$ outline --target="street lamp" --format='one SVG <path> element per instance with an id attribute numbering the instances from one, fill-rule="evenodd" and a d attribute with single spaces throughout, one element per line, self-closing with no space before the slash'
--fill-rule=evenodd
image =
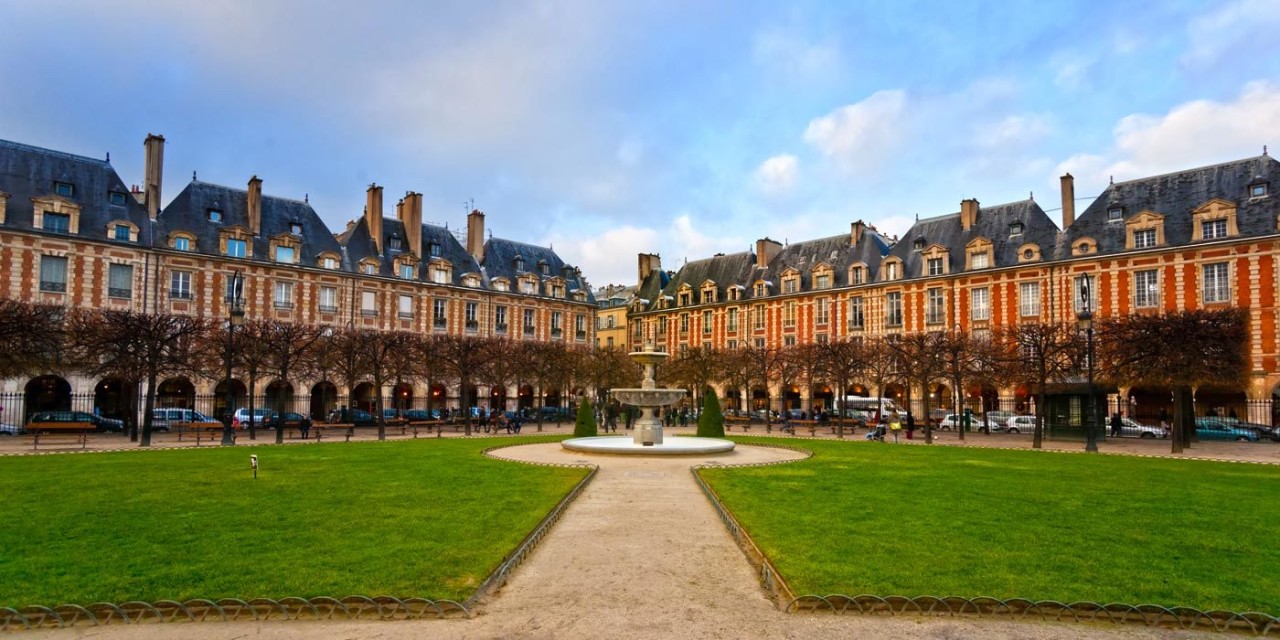
<path id="1" fill-rule="evenodd" d="M 234 396 L 232 379 L 233 345 L 235 328 L 243 323 L 245 313 L 240 293 L 244 279 L 238 269 L 231 276 L 228 301 L 229 306 L 227 343 L 226 348 L 226 366 L 227 406 L 221 445 L 226 446 L 234 445 L 233 419 L 234 411 Z"/>
<path id="2" fill-rule="evenodd" d="M 1092 320 L 1090 281 L 1088 276 L 1084 276 L 1080 286 L 1081 310 L 1077 315 L 1078 325 L 1081 330 L 1085 331 L 1087 338 L 1087 371 L 1089 402 L 1089 420 L 1086 424 L 1086 452 L 1098 452 L 1094 431 L 1098 418 L 1096 408 L 1096 395 L 1094 385 L 1094 332 Z"/>

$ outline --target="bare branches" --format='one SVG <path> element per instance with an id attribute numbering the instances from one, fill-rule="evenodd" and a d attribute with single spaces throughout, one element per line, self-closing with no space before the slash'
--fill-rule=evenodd
<path id="1" fill-rule="evenodd" d="M 64 328 L 65 308 L 55 305 L 32 303 L 6 298 L 0 300 L 0 377 L 9 378 L 46 372 L 58 360 L 58 353 L 65 339 Z"/>

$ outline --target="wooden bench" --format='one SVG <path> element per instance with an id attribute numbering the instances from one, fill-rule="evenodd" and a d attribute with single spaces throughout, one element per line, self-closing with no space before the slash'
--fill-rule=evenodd
<path id="1" fill-rule="evenodd" d="M 220 444 L 224 427 L 220 425 L 214 425 L 210 423 L 172 423 L 169 427 L 177 433 L 179 442 L 195 440 L 197 446 L 207 443 L 211 444 L 216 443 Z M 233 431 L 233 443 L 236 436 Z"/>
<path id="2" fill-rule="evenodd" d="M 321 441 L 326 431 L 340 430 L 345 432 L 347 442 L 354 434 L 354 423 L 313 423 L 311 430 L 315 432 L 317 442 Z"/>
<path id="3" fill-rule="evenodd" d="M 808 428 L 811 437 L 816 437 L 817 428 L 819 423 L 815 420 L 805 420 L 793 419 L 789 421 L 790 425 L 790 430 L 794 436 L 797 428 Z"/>
<path id="4" fill-rule="evenodd" d="M 744 433 L 750 431 L 751 422 L 751 418 L 741 417 L 724 417 L 724 424 L 726 432 L 731 432 L 733 427 L 737 426 L 741 427 Z"/>
<path id="5" fill-rule="evenodd" d="M 46 449 L 53 447 L 87 448 L 88 436 L 96 427 L 92 422 L 66 422 L 64 423 L 37 423 L 34 427 L 28 423 L 29 436 L 34 450 L 39 450 L 43 443 Z"/>

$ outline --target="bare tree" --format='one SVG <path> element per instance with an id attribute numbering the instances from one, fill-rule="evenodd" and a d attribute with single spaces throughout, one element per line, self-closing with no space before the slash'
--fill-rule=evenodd
<path id="1" fill-rule="evenodd" d="M 874 387 L 878 396 L 884 397 L 887 385 L 894 381 L 898 373 L 897 359 L 886 338 L 878 336 L 864 342 L 863 374 L 870 385 Z"/>
<path id="2" fill-rule="evenodd" d="M 278 380 L 287 382 L 295 371 L 301 368 L 321 337 L 321 329 L 314 325 L 298 324 L 273 321 L 266 321 L 261 324 L 258 338 L 267 355 L 266 364 Z M 275 436 L 276 444 L 283 444 L 283 429 L 277 427 Z M 282 414 L 287 409 L 283 406 L 276 406 L 274 410 Z"/>
<path id="3" fill-rule="evenodd" d="M 1247 382 L 1249 365 L 1248 344 L 1248 312 L 1243 309 L 1181 311 L 1159 315 L 1130 315 L 1101 321 L 1098 333 L 1098 360 L 1100 377 L 1115 381 L 1127 381 L 1132 384 L 1172 387 L 1174 394 L 1172 450 L 1175 454 L 1190 446 L 1195 428 L 1192 406 L 1192 388 L 1205 384 L 1244 386 Z"/>
<path id="4" fill-rule="evenodd" d="M 766 429 L 771 430 L 772 421 L 771 402 L 769 390 L 769 382 L 776 373 L 779 379 L 786 380 L 781 375 L 783 367 L 784 354 L 782 350 L 765 346 L 761 347 L 749 346 L 742 349 L 742 355 L 749 387 L 757 383 L 764 388 L 766 395 Z"/>
<path id="5" fill-rule="evenodd" d="M 831 382 L 836 386 L 837 432 L 839 437 L 843 438 L 846 415 L 845 398 L 846 392 L 856 375 L 866 369 L 866 350 L 861 340 L 834 340 L 816 345 L 823 369 Z"/>
<path id="6" fill-rule="evenodd" d="M 362 365 L 361 369 L 372 377 L 375 390 L 375 417 L 378 427 L 378 440 L 385 440 L 386 436 L 383 389 L 387 381 L 395 377 L 397 353 L 412 350 L 413 341 L 411 335 L 405 332 L 362 329 L 355 331 L 355 341 L 358 345 L 358 360 Z"/>
<path id="7" fill-rule="evenodd" d="M 720 374 L 722 380 L 728 387 L 739 390 L 739 406 L 733 407 L 736 412 L 749 412 L 749 405 L 745 404 L 747 400 L 752 379 L 751 363 L 746 349 L 739 348 L 720 352 L 722 367 Z"/>
<path id="8" fill-rule="evenodd" d="M 140 446 L 146 447 L 151 445 L 152 419 L 158 382 L 164 377 L 206 368 L 212 358 L 208 348 L 210 341 L 206 339 L 213 325 L 203 319 L 180 315 L 145 314 L 127 310 L 106 309 L 97 311 L 79 310 L 69 316 L 67 327 L 78 369 L 91 376 L 113 376 L 134 384 L 146 382 L 146 390 Z M 133 437 L 137 438 L 137 428 L 135 424 Z M 137 414 L 136 406 L 131 413 Z"/>
<path id="9" fill-rule="evenodd" d="M 436 362 L 442 366 L 458 383 L 463 393 L 474 385 L 475 381 L 480 378 L 498 352 L 487 338 L 467 335 L 443 335 L 437 341 Z M 464 434 L 471 436 L 472 418 L 470 408 L 463 406 Z"/>
<path id="10" fill-rule="evenodd" d="M 929 390 L 933 383 L 943 377 L 945 368 L 942 351 L 946 333 L 938 331 L 905 334 L 886 341 L 890 348 L 896 355 L 898 360 L 898 370 L 909 391 L 913 386 L 922 390 L 922 409 L 926 444 L 932 444 L 933 440 L 932 432 L 930 395 Z"/>
<path id="11" fill-rule="evenodd" d="M 788 366 L 794 377 L 808 393 L 810 397 L 809 411 L 813 414 L 812 399 L 812 391 L 816 384 L 825 374 L 819 344 L 806 343 L 792 346 L 786 349 L 786 359 Z"/>
<path id="12" fill-rule="evenodd" d="M 1037 401 L 1033 448 L 1042 448 L 1046 407 L 1047 388 L 1049 384 L 1059 382 L 1079 373 L 1085 350 L 1084 340 L 1074 324 L 1036 322 L 1013 325 L 1003 328 L 998 335 L 1004 349 L 1006 366 L 1017 379 L 1036 389 Z"/>
<path id="13" fill-rule="evenodd" d="M 723 359 L 718 352 L 708 347 L 690 347 L 669 360 L 664 364 L 667 379 L 684 388 L 691 390 L 694 406 L 701 407 L 701 395 L 710 383 L 718 377 L 723 366 Z"/>
<path id="14" fill-rule="evenodd" d="M 59 352 L 66 338 L 64 332 L 65 308 L 57 305 L 34 303 L 5 298 L 0 300 L 0 378 L 10 378 L 47 372 L 56 366 Z"/>
<path id="15" fill-rule="evenodd" d="M 957 416 L 964 415 L 963 401 L 966 383 L 976 375 L 981 355 L 970 333 L 957 330 L 942 333 L 939 345 L 942 358 L 943 377 L 948 380 L 957 401 L 953 409 Z M 959 439 L 963 441 L 966 436 L 962 423 L 956 426 Z"/>
<path id="16" fill-rule="evenodd" d="M 263 373 L 272 367 L 272 352 L 263 339 L 271 321 L 261 320 L 247 320 L 235 331 L 234 346 L 235 361 L 248 378 L 248 398 L 247 402 L 248 422 L 247 427 L 250 440 L 256 440 L 256 430 L 257 424 L 255 408 L 256 385 Z"/>

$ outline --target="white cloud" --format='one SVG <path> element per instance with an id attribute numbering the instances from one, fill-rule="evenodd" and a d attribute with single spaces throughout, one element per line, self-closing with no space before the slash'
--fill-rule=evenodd
<path id="1" fill-rule="evenodd" d="M 1046 137 L 1053 133 L 1054 129 L 1052 118 L 1046 114 L 1020 114 L 1008 116 L 998 121 L 976 127 L 974 143 L 981 147 L 1003 150 L 1028 148 L 1037 144 Z"/>
<path id="2" fill-rule="evenodd" d="M 906 112 L 906 96 L 903 90 L 883 90 L 871 95 L 863 101 L 842 107 L 809 123 L 804 134 L 804 140 L 846 170 L 853 172 L 870 169 L 883 163 L 884 157 L 893 153 L 902 139 L 900 125 Z"/>
<path id="3" fill-rule="evenodd" d="M 1280 4 L 1272 0 L 1238 0 L 1220 6 L 1209 12 L 1192 19 L 1188 26 L 1189 49 L 1182 55 L 1181 62 L 1192 67 L 1209 67 L 1230 52 L 1239 52 L 1248 55 L 1255 55 L 1275 49 L 1275 33 L 1280 27 Z"/>
<path id="4" fill-rule="evenodd" d="M 780 154 L 767 159 L 758 167 L 755 173 L 755 181 L 758 188 L 766 195 L 775 196 L 786 194 L 794 188 L 798 175 L 799 170 L 797 157 L 789 154 Z"/>
<path id="5" fill-rule="evenodd" d="M 1077 56 L 1061 55 L 1055 57 L 1051 64 L 1054 68 L 1054 84 L 1061 89 L 1072 92 L 1083 90 L 1088 86 L 1088 75 L 1094 61 Z"/>
<path id="6" fill-rule="evenodd" d="M 753 58 L 758 65 L 771 69 L 780 76 L 792 79 L 828 79 L 839 70 L 841 63 L 841 55 L 839 46 L 833 42 L 813 43 L 794 33 L 782 30 L 770 30 L 756 34 L 753 43 Z"/>

